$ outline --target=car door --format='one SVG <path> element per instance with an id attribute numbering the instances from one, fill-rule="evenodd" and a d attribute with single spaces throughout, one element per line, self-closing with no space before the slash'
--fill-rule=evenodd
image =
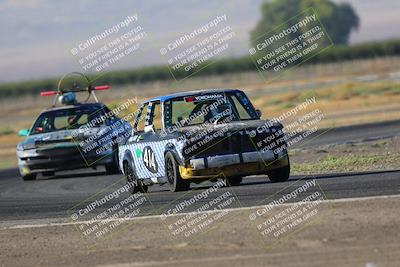
<path id="1" fill-rule="evenodd" d="M 141 111 L 138 115 L 134 125 L 135 130 L 136 130 L 131 143 L 131 150 L 133 157 L 137 178 L 142 179 L 149 178 L 157 182 L 157 178 L 163 177 L 165 175 L 164 164 L 164 153 L 165 147 L 168 141 L 167 139 L 161 137 L 161 133 L 163 122 L 161 104 L 158 100 L 144 105 Z"/>

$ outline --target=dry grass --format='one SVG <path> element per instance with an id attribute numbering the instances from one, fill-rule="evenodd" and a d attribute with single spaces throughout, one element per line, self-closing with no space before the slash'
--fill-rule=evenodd
<path id="1" fill-rule="evenodd" d="M 397 104 L 400 103 L 400 83 L 394 82 L 379 82 L 369 83 L 371 84 L 355 83 L 346 83 L 323 89 L 317 90 L 310 90 L 299 92 L 288 92 L 280 93 L 269 96 L 258 97 L 254 102 L 256 106 L 261 108 L 263 114 L 268 114 L 268 117 L 276 117 L 301 103 L 306 99 L 315 96 L 318 102 L 311 107 L 320 109 L 324 113 L 325 117 L 319 127 L 325 127 L 340 126 L 354 124 L 385 120 L 400 119 L 400 106 Z"/>
<path id="2" fill-rule="evenodd" d="M 400 58 L 381 58 L 328 64 L 310 65 L 291 69 L 269 80 L 263 80 L 258 72 L 253 72 L 204 77 L 194 77 L 178 83 L 174 81 L 156 82 L 117 87 L 109 91 L 102 92 L 99 98 L 112 108 L 123 102 L 128 98 L 137 97 L 139 102 L 150 97 L 181 91 L 185 91 L 203 88 L 240 88 L 246 91 L 256 106 L 262 110 L 265 118 L 275 117 L 292 108 L 308 97 L 316 96 L 317 102 L 312 108 L 318 108 L 326 115 L 319 127 L 328 127 L 394 119 L 400 119 L 400 83 L 395 80 L 389 81 L 382 80 L 392 73 L 397 73 L 400 69 Z M 37 114 L 52 102 L 52 98 L 45 98 L 25 96 L 11 101 L 10 99 L 0 100 L 0 111 L 3 115 L 0 119 L 0 150 L 11 151 L 21 139 L 15 135 L 22 128 L 29 128 Z M 366 81 L 355 81 L 355 78 L 367 76 L 373 74 L 383 78 L 374 82 Z M 128 111 L 133 112 L 137 107 L 132 105 Z"/>
<path id="3" fill-rule="evenodd" d="M 396 169 L 400 169 L 400 137 L 391 138 L 375 141 L 340 145 L 324 149 L 324 148 L 296 150 L 291 152 L 291 170 L 293 174 L 315 174 L 332 173 L 349 172 L 372 171 L 378 171 Z"/>

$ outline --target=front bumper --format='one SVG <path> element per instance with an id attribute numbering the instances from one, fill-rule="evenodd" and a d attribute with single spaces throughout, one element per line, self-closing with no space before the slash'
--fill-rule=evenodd
<path id="1" fill-rule="evenodd" d="M 191 159 L 186 167 L 180 165 L 179 169 L 182 179 L 201 178 L 205 178 L 216 175 L 233 176 L 243 176 L 263 174 L 271 170 L 289 165 L 289 158 L 286 151 L 275 155 L 272 151 L 256 151 L 252 152 L 248 152 L 236 154 L 219 155 L 195 159 Z"/>
<path id="2" fill-rule="evenodd" d="M 112 151 L 111 149 L 100 154 L 92 153 L 81 154 L 80 150 L 75 145 L 74 147 L 56 148 L 57 149 L 41 150 L 33 149 L 21 151 L 17 151 L 18 165 L 21 175 L 25 175 L 35 173 L 69 170 L 94 167 L 95 166 L 107 164 L 113 162 Z"/>

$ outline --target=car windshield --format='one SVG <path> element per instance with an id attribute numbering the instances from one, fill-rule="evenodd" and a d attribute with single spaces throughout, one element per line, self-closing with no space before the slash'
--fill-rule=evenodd
<path id="1" fill-rule="evenodd" d="M 34 123 L 32 128 L 30 132 L 31 135 L 36 134 L 45 133 L 63 130 L 70 129 L 76 129 L 85 124 L 92 121 L 101 121 L 96 119 L 104 113 L 104 108 L 100 106 L 82 106 L 80 107 L 76 107 L 64 109 L 47 111 L 41 114 Z"/>
<path id="2" fill-rule="evenodd" d="M 257 114 L 254 108 L 244 93 L 237 91 L 239 92 L 214 93 L 191 95 L 176 98 L 166 101 L 164 113 L 166 127 L 177 126 L 181 127 L 206 123 L 213 123 L 245 120 L 258 119 Z"/>

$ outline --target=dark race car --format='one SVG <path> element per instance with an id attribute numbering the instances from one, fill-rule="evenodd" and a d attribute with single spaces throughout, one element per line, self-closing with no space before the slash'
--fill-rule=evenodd
<path id="1" fill-rule="evenodd" d="M 94 87 L 90 86 L 83 89 L 76 88 L 73 92 L 63 91 L 53 91 L 41 93 L 45 96 L 54 94 L 64 106 L 57 107 L 53 106 L 43 111 L 37 118 L 30 129 L 24 129 L 19 132 L 19 136 L 26 136 L 25 140 L 17 145 L 17 155 L 19 171 L 24 180 L 34 180 L 39 172 L 45 175 L 54 175 L 55 171 L 69 170 L 81 168 L 95 168 L 100 165 L 105 166 L 107 174 L 118 173 L 118 143 L 128 138 L 131 132 L 130 123 L 120 119 L 102 103 L 97 102 L 92 90 L 108 90 L 108 86 Z M 87 101 L 92 94 L 95 98 L 96 103 L 77 103 L 75 92 L 90 92 Z"/>
<path id="2" fill-rule="evenodd" d="M 213 90 L 186 92 L 153 98 L 143 103 L 137 114 L 131 136 L 125 144 L 119 146 L 119 164 L 131 187 L 131 192 L 146 191 L 149 185 L 169 183 L 171 191 L 187 190 L 191 182 L 198 183 L 207 179 L 215 180 L 221 178 L 226 180 L 228 185 L 240 185 L 243 176 L 262 174 L 267 174 L 272 182 L 286 181 L 289 177 L 290 167 L 283 127 L 280 123 L 268 120 L 260 120 L 261 112 L 255 109 L 243 91 L 230 89 L 228 90 Z"/>

